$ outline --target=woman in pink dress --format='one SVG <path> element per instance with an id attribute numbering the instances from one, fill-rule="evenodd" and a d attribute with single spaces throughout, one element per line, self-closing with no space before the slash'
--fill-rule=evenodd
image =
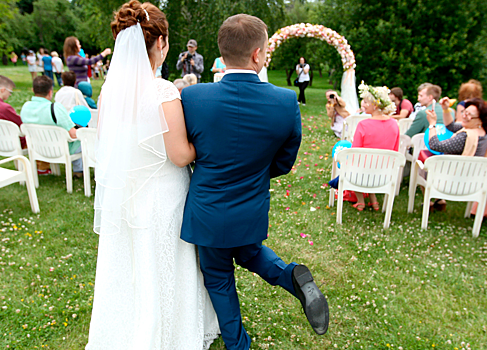
<path id="1" fill-rule="evenodd" d="M 372 148 L 398 151 L 400 140 L 400 134 L 398 125 L 395 119 L 390 116 L 395 112 L 396 107 L 389 97 L 389 89 L 386 87 L 373 87 L 363 83 L 359 86 L 360 96 L 363 100 L 363 106 L 366 113 L 373 116 L 358 123 L 354 136 L 352 147 Z M 357 203 L 352 206 L 361 212 L 365 207 L 364 194 L 356 191 Z M 369 196 L 369 206 L 372 206 L 374 210 L 379 211 L 379 204 L 375 194 L 371 193 Z"/>

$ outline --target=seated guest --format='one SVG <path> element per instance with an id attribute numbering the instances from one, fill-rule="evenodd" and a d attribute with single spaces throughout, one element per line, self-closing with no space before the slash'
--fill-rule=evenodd
<path id="1" fill-rule="evenodd" d="M 211 69 L 211 72 L 216 73 L 224 73 L 226 69 L 226 66 L 224 62 L 223 57 L 219 57 L 217 58 L 216 58 L 213 65 Z"/>
<path id="2" fill-rule="evenodd" d="M 407 99 L 403 99 L 403 91 L 400 87 L 395 87 L 391 89 L 389 96 L 392 102 L 394 102 L 397 108 L 393 117 L 397 120 L 408 118 L 414 110 L 412 103 Z"/>
<path id="3" fill-rule="evenodd" d="M 0 75 L 0 119 L 10 121 L 16 124 L 20 127 L 22 121 L 20 117 L 12 106 L 5 102 L 9 98 L 12 93 L 15 86 L 13 81 L 7 77 Z M 23 149 L 27 147 L 26 144 L 25 137 L 20 137 L 21 145 Z"/>
<path id="4" fill-rule="evenodd" d="M 442 108 L 439 103 L 436 103 L 440 99 L 441 93 L 441 89 L 439 86 L 427 83 L 428 84 L 422 84 L 418 89 L 418 100 L 426 109 L 422 110 L 417 113 L 415 118 L 410 127 L 405 134 L 410 137 L 420 133 L 424 133 L 428 128 L 429 124 L 426 115 L 426 110 L 431 110 L 433 107 L 433 101 L 435 101 L 435 112 L 439 123 L 443 123 L 443 112 Z"/>
<path id="5" fill-rule="evenodd" d="M 371 115 L 372 117 L 359 122 L 355 132 L 352 147 L 363 148 L 372 148 L 399 151 L 400 135 L 398 124 L 390 115 L 396 111 L 396 107 L 389 97 L 389 89 L 386 87 L 373 87 L 362 83 L 359 87 L 360 97 L 365 101 L 363 105 L 366 113 Z M 364 194 L 356 191 L 357 203 L 352 206 L 361 212 L 365 207 Z M 374 210 L 379 211 L 379 204 L 375 194 L 369 193 L 369 206 L 372 206 Z"/>
<path id="6" fill-rule="evenodd" d="M 429 110 L 426 112 L 430 130 L 429 137 L 429 145 L 432 150 L 448 154 L 454 154 L 466 156 L 479 156 L 483 157 L 487 156 L 487 104 L 481 98 L 473 98 L 468 100 L 465 104 L 465 109 L 463 113 L 461 122 L 454 122 L 453 117 L 449 111 L 450 99 L 445 96 L 440 102 L 443 112 L 444 123 L 447 129 L 455 133 L 450 139 L 443 141 L 439 141 L 435 128 L 437 119 L 436 113 Z M 446 206 L 446 201 L 442 199 L 434 202 L 433 207 L 443 211 Z M 475 216 L 477 206 L 477 202 L 472 210 Z"/>
<path id="7" fill-rule="evenodd" d="M 328 101 L 326 105 L 327 114 L 331 120 L 331 128 L 334 132 L 336 136 L 340 138 L 342 134 L 343 128 L 344 119 L 348 117 L 350 114 L 346 109 L 346 103 L 335 91 L 331 90 L 326 90 L 326 97 Z"/>
<path id="8" fill-rule="evenodd" d="M 182 79 L 188 83 L 189 85 L 193 85 L 197 84 L 198 80 L 197 76 L 195 74 L 191 73 L 187 74 L 182 78 Z"/>
<path id="9" fill-rule="evenodd" d="M 53 94 L 52 80 L 46 76 L 42 76 L 34 78 L 33 85 L 34 97 L 23 105 L 21 112 L 22 122 L 28 124 L 36 124 L 58 126 L 68 131 L 71 138 L 76 140 L 76 132 L 77 128 L 74 123 L 70 118 L 66 109 L 62 104 L 55 102 L 54 105 L 51 101 Z M 82 159 L 78 159 L 73 162 L 73 175 L 77 177 L 82 177 Z M 81 148 L 80 141 L 69 142 L 70 154 L 81 153 Z"/>
<path id="10" fill-rule="evenodd" d="M 97 105 L 93 99 L 92 98 L 92 87 L 90 83 L 86 82 L 80 82 L 78 85 L 78 89 L 81 91 L 86 102 L 91 109 L 97 109 Z"/>
<path id="11" fill-rule="evenodd" d="M 455 118 L 457 122 L 462 122 L 462 117 L 461 115 L 465 109 L 465 104 L 467 100 L 474 98 L 482 98 L 483 92 L 482 86 L 480 82 L 474 79 L 470 79 L 467 83 L 463 83 L 460 87 L 459 92 L 459 101 L 460 101 L 457 105 L 456 115 Z"/>
<path id="12" fill-rule="evenodd" d="M 174 84 L 178 90 L 181 95 L 182 90 L 186 87 L 190 86 L 190 85 L 186 80 L 180 79 L 176 79 L 174 82 Z"/>
<path id="13" fill-rule="evenodd" d="M 77 105 L 81 105 L 89 107 L 81 91 L 74 87 L 76 80 L 76 76 L 74 72 L 70 71 L 62 73 L 62 80 L 64 85 L 56 94 L 54 98 L 55 102 L 62 104 L 66 109 L 69 113 L 73 107 Z"/>

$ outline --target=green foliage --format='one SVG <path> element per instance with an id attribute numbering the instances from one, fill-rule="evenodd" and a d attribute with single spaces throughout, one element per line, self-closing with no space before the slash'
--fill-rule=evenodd
<path id="1" fill-rule="evenodd" d="M 374 85 L 401 86 L 408 96 L 414 96 L 418 85 L 427 81 L 440 85 L 445 94 L 456 95 L 459 85 L 468 79 L 481 77 L 481 69 L 487 62 L 485 41 L 487 13 L 485 0 L 459 1 L 453 2 L 446 0 L 380 0 L 373 2 L 358 0 L 337 1 L 331 0 L 322 2 L 319 11 L 323 24 L 336 30 L 348 39 L 356 55 L 358 79 Z"/>
<path id="2" fill-rule="evenodd" d="M 268 25 L 269 36 L 282 25 L 284 18 L 284 5 L 283 0 L 274 0 L 270 1 L 260 0 L 244 0 L 237 2 L 226 0 L 203 1 L 181 0 L 176 1 L 168 1 L 164 9 L 163 9 L 167 16 L 169 24 L 171 49 L 170 49 L 167 61 L 171 72 L 176 72 L 175 67 L 179 53 L 186 50 L 186 44 L 189 39 L 195 39 L 198 43 L 198 52 L 204 56 L 205 70 L 202 77 L 204 81 L 211 81 L 211 74 L 210 69 L 213 64 L 214 59 L 220 56 L 217 42 L 218 32 L 219 28 L 225 19 L 232 15 L 240 13 L 244 13 L 256 16 L 260 18 Z"/>
<path id="3" fill-rule="evenodd" d="M 13 50 L 13 47 L 15 43 L 15 38 L 11 37 L 10 32 L 10 22 L 15 15 L 17 11 L 15 4 L 15 0 L 2 0 L 0 3 L 0 56 L 9 52 Z"/>

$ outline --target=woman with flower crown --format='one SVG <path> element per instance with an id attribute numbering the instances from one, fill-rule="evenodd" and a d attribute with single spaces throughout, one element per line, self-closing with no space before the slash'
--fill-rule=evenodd
<path id="1" fill-rule="evenodd" d="M 207 350 L 219 332 L 216 316 L 204 285 L 197 259 L 195 246 L 182 241 L 180 237 L 183 210 L 189 184 L 191 169 L 187 166 L 195 157 L 195 148 L 188 142 L 179 92 L 173 84 L 163 79 L 155 79 L 155 70 L 163 63 L 168 51 L 168 24 L 164 14 L 152 4 L 131 0 L 117 12 L 111 26 L 116 42 L 110 69 L 102 89 L 96 155 L 95 232 L 99 234 L 99 242 L 94 301 L 87 349 Z"/>
<path id="2" fill-rule="evenodd" d="M 390 90 L 386 87 L 374 87 L 367 85 L 362 82 L 359 87 L 360 96 L 363 100 L 363 106 L 366 113 L 373 116 L 358 123 L 354 136 L 352 147 L 357 147 L 383 149 L 398 151 L 400 140 L 400 134 L 398 125 L 395 119 L 390 116 L 396 111 L 396 107 L 389 97 Z M 365 207 L 364 194 L 356 191 L 357 203 L 352 206 L 361 212 Z M 375 194 L 371 193 L 369 196 L 369 204 L 374 210 L 378 211 L 380 206 Z"/>

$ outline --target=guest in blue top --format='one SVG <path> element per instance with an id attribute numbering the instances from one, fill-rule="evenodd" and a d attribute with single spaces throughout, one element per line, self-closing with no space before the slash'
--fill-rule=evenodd
<path id="1" fill-rule="evenodd" d="M 226 69 L 226 66 L 224 62 L 223 57 L 219 57 L 217 58 L 216 58 L 213 65 L 211 69 L 211 72 L 216 73 L 224 73 Z"/>
<path id="2" fill-rule="evenodd" d="M 53 74 L 52 61 L 52 57 L 48 54 L 46 52 L 42 58 L 42 60 L 44 68 L 44 74 L 52 80 L 53 80 Z M 54 80 L 53 82 L 53 87 L 54 85 Z"/>

